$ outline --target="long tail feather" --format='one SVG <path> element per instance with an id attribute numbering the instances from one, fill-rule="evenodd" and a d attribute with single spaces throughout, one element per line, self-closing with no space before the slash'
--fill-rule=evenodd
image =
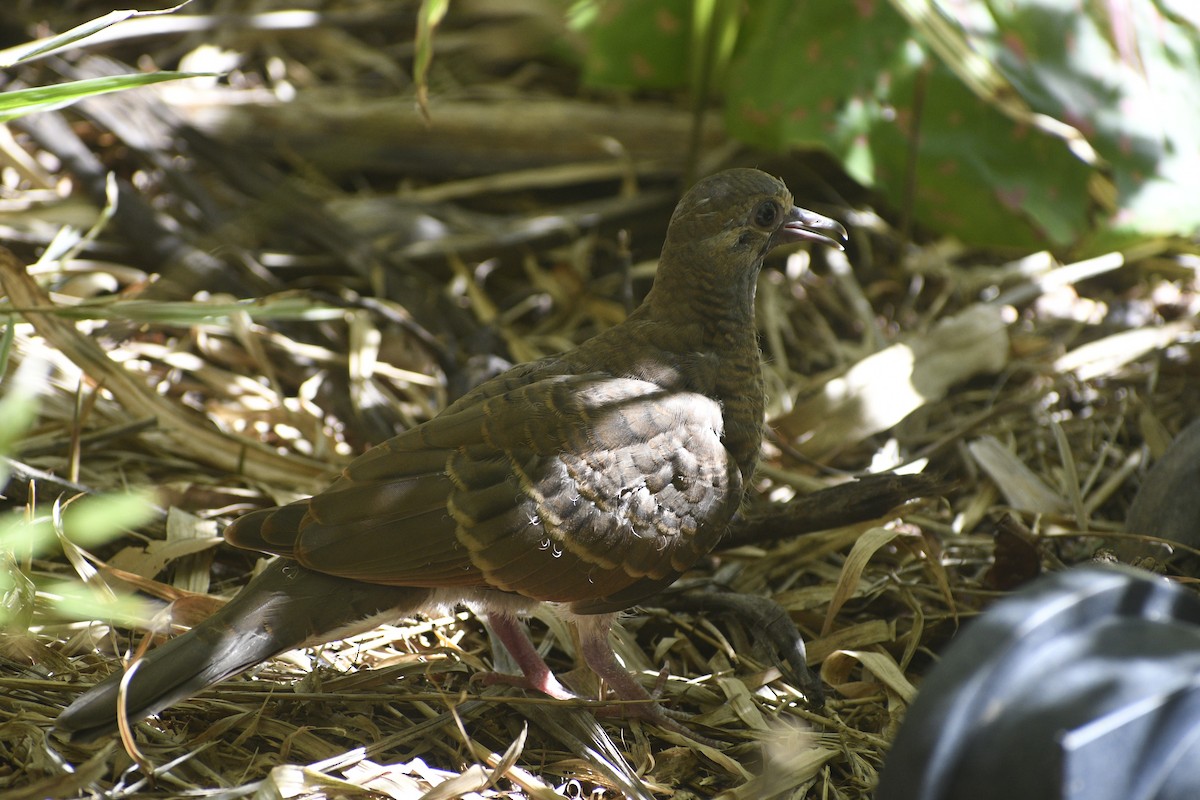
<path id="1" fill-rule="evenodd" d="M 372 585 L 311 571 L 287 559 L 277 559 L 218 612 L 194 628 L 149 652 L 142 660 L 128 686 L 125 709 L 132 720 L 148 716 L 279 653 L 309 643 L 325 642 L 368 626 L 372 619 L 392 610 L 398 615 L 423 608 L 431 596 L 430 590 Z M 114 674 L 76 699 L 59 717 L 55 726 L 75 740 L 87 741 L 116 730 L 118 688 L 122 674 Z"/>

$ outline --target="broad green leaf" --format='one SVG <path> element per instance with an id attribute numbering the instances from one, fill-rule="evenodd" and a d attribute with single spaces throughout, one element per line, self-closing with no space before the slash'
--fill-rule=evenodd
<path id="1" fill-rule="evenodd" d="M 908 26 L 883 2 L 862 3 L 857 9 L 844 2 L 766 0 L 743 28 L 743 40 L 730 68 L 725 115 L 731 131 L 744 140 L 769 149 L 825 146 L 843 158 L 868 142 L 863 138 L 893 114 L 890 86 L 894 70 L 912 71 L 919 67 L 921 56 L 908 47 Z M 876 179 L 867 159 L 858 158 L 865 168 L 853 176 L 871 186 Z"/>
<path id="2" fill-rule="evenodd" d="M 609 0 L 593 4 L 595 13 L 587 22 L 587 48 L 584 61 L 584 80 L 588 85 L 623 89 L 644 88 L 669 89 L 687 87 L 689 78 L 689 40 L 692 35 L 691 20 L 691 0 Z"/>
<path id="3" fill-rule="evenodd" d="M 902 209 L 912 200 L 911 214 L 926 227 L 954 235 L 970 244 L 1020 249 L 1071 244 L 1087 230 L 1090 202 L 1087 191 L 1090 172 L 1060 140 L 1021 126 L 971 93 L 945 66 L 930 57 L 912 35 L 907 22 L 884 0 L 864 0 L 855 4 L 817 0 L 774 0 L 761 4 L 730 70 L 726 117 L 731 133 L 766 148 L 825 147 L 839 157 L 856 180 L 879 189 L 894 208 Z M 914 113 L 920 108 L 915 159 L 912 144 Z"/>
<path id="4" fill-rule="evenodd" d="M 1190 0 L 1140 0 L 1069 7 L 1056 0 L 1022 0 L 1016 3 L 954 3 L 972 46 L 997 66 L 1034 110 L 1079 128 L 1107 163 L 1116 192 L 1115 203 L 1100 221 L 1105 224 L 1089 247 L 1093 250 L 1160 235 L 1193 235 L 1200 230 L 1200 203 L 1196 202 L 1196 188 L 1200 181 L 1200 6 Z M 965 20 L 961 15 L 965 7 L 971 14 Z"/>
<path id="5" fill-rule="evenodd" d="M 1088 231 L 1092 204 L 1088 191 L 1091 170 L 1070 153 L 1063 141 L 1020 125 L 971 93 L 949 70 L 937 62 L 928 73 L 920 138 L 913 212 L 916 218 L 937 230 L 949 232 L 968 243 L 1004 249 L 1070 246 Z M 897 203 L 903 196 L 910 138 L 898 125 L 879 125 L 872 136 L 878 147 L 880 187 Z M 897 95 L 914 91 L 915 73 L 897 79 Z"/>

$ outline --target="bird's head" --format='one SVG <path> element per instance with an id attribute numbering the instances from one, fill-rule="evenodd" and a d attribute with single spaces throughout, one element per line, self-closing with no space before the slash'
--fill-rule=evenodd
<path id="1" fill-rule="evenodd" d="M 684 285 L 699 285 L 706 293 L 729 294 L 752 301 L 754 280 L 766 254 L 776 246 L 803 241 L 812 241 L 842 249 L 847 237 L 846 229 L 836 221 L 794 205 L 792 195 L 782 181 L 759 170 L 742 168 L 723 171 L 698 181 L 681 199 L 671 218 L 656 283 L 673 284 L 668 291 L 673 294 Z"/>
<path id="2" fill-rule="evenodd" d="M 758 260 L 777 245 L 803 241 L 812 241 L 843 249 L 847 234 L 843 226 L 834 220 L 794 205 L 792 195 L 782 181 L 759 170 L 742 168 L 723 171 L 698 181 L 683 197 L 673 213 L 667 235 L 667 246 L 684 248 L 700 246 L 714 256 L 727 254 L 741 260 Z"/>

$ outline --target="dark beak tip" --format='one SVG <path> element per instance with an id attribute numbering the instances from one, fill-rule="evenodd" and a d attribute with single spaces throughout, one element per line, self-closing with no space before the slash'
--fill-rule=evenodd
<path id="1" fill-rule="evenodd" d="M 805 241 L 817 242 L 844 251 L 848 240 L 848 233 L 844 226 L 836 221 L 811 212 L 805 211 L 802 218 L 784 223 L 784 233 L 786 240 L 794 242 Z"/>
<path id="2" fill-rule="evenodd" d="M 836 238 L 831 237 L 829 240 L 831 244 L 837 248 L 838 250 L 845 251 L 849 241 L 848 232 L 843 226 L 839 225 L 835 232 Z"/>

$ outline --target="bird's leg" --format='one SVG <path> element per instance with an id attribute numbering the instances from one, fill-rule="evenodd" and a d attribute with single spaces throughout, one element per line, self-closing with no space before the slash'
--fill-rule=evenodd
<path id="1" fill-rule="evenodd" d="M 487 618 L 490 626 L 522 671 L 523 675 L 511 675 L 495 672 L 479 675 L 477 679 L 487 685 L 502 683 L 539 691 L 556 699 L 576 699 L 578 698 L 561 684 L 536 649 L 528 634 L 516 617 L 506 613 L 488 613 Z"/>
<path id="2" fill-rule="evenodd" d="M 651 719 L 655 712 L 647 716 L 645 710 L 654 707 L 661 714 L 656 699 L 618 661 L 608 639 L 613 617 L 609 614 L 574 618 L 579 630 L 583 658 L 596 675 L 602 679 L 620 701 L 641 701 L 623 706 L 620 715 Z M 492 612 L 486 615 L 490 626 L 522 671 L 522 676 L 496 672 L 480 674 L 476 679 L 488 685 L 500 683 L 538 691 L 557 699 L 579 699 L 576 695 L 562 685 L 536 649 L 528 634 L 516 617 L 508 614 Z"/>
<path id="3" fill-rule="evenodd" d="M 712 746 L 720 746 L 717 742 L 700 736 L 680 723 L 676 717 L 686 719 L 690 715 L 667 711 L 657 702 L 657 696 L 666 678 L 666 669 L 659 675 L 658 688 L 654 694 L 649 693 L 618 660 L 608 638 L 614 614 L 573 616 L 580 638 L 581 652 L 588 666 L 610 688 L 617 699 L 630 702 L 622 704 L 613 714 L 626 718 L 639 718 L 659 727 Z M 493 612 L 487 615 L 490 626 L 522 671 L 523 675 L 512 675 L 496 672 L 480 674 L 471 679 L 489 685 L 500 683 L 538 691 L 556 699 L 579 699 L 560 683 L 538 652 L 521 623 L 513 615 Z M 599 710 L 597 716 L 604 714 L 604 710 Z"/>
<path id="4" fill-rule="evenodd" d="M 636 702 L 622 705 L 617 713 L 626 718 L 639 718 L 662 729 L 671 731 L 698 742 L 719 749 L 723 747 L 722 743 L 699 735 L 678 720 L 691 719 L 691 715 L 667 710 L 658 702 L 657 697 L 666 678 L 666 671 L 661 672 L 655 694 L 650 694 L 618 661 L 608 638 L 614 617 L 610 614 L 579 616 L 574 618 L 580 634 L 581 650 L 590 668 L 609 685 L 618 699 Z"/>
<path id="5" fill-rule="evenodd" d="M 625 667 L 619 663 L 608 639 L 613 618 L 609 613 L 585 617 L 577 617 L 575 621 L 579 630 L 582 655 L 589 666 L 612 690 L 617 699 L 628 701 L 644 701 L 644 707 L 657 706 L 656 701 Z M 643 704 L 629 705 L 625 710 L 626 715 L 641 716 Z"/>
<path id="6" fill-rule="evenodd" d="M 589 666 L 612 690 L 617 699 L 634 702 L 623 704 L 617 714 L 627 718 L 637 717 L 658 726 L 707 743 L 711 741 L 699 736 L 678 722 L 675 717 L 688 718 L 686 714 L 668 711 L 659 704 L 657 696 L 665 680 L 665 672 L 660 674 L 657 691 L 653 695 L 646 690 L 626 668 L 619 663 L 608 637 L 615 616 L 610 614 L 575 616 L 575 621 L 580 634 L 580 643 L 583 656 Z"/>

